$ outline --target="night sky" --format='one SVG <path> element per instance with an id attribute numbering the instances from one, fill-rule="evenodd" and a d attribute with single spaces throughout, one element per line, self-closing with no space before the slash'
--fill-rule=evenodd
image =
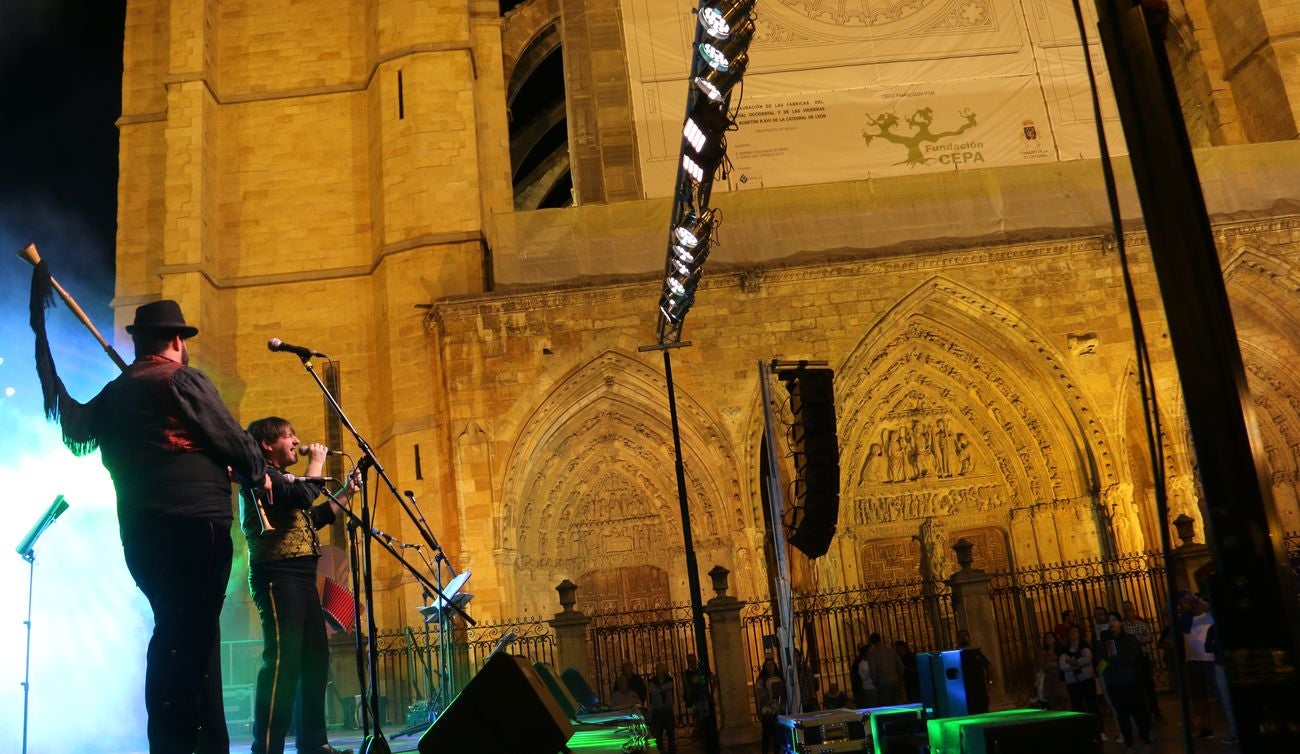
<path id="1" fill-rule="evenodd" d="M 16 280 L 25 306 L 29 268 L 12 256 L 28 242 L 35 242 L 54 273 L 103 330 L 111 321 L 108 304 L 112 294 L 113 254 L 116 219 L 117 133 L 115 122 L 119 116 L 125 0 L 5 0 L 0 29 L 0 150 L 0 246 L 6 251 L 0 264 L 6 314 L 10 311 Z"/>

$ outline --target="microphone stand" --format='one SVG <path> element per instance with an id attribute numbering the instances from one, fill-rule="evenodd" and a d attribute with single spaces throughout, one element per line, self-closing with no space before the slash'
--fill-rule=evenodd
<path id="1" fill-rule="evenodd" d="M 24 679 L 21 685 L 24 691 L 22 749 L 22 754 L 27 754 L 30 683 L 30 661 L 32 616 L 35 559 L 34 544 L 44 532 L 68 507 L 63 495 L 58 495 L 45 512 L 34 524 L 16 548 L 17 553 L 29 564 L 29 588 L 27 612 L 27 618 L 24 622 L 26 629 L 26 653 Z"/>
<path id="2" fill-rule="evenodd" d="M 373 598 L 372 543 L 375 539 L 372 514 L 368 499 L 367 477 L 369 469 L 373 468 L 402 506 L 409 518 L 415 522 L 425 540 L 433 547 L 432 535 L 413 514 L 380 463 L 372 448 L 351 422 L 334 396 L 315 371 L 310 360 L 313 353 L 306 351 L 298 355 L 305 370 L 312 378 L 337 416 L 356 442 L 362 455 L 357 467 L 361 474 L 362 503 L 360 521 L 363 537 L 362 555 L 364 575 L 362 580 L 365 594 L 367 625 L 366 649 L 369 656 L 369 685 L 362 680 L 363 694 L 368 695 L 368 705 L 363 705 L 363 741 L 360 754 L 391 754 L 391 749 L 381 730 L 377 674 L 377 636 Z M 391 547 L 391 542 L 386 542 L 386 549 L 415 577 L 455 610 L 472 626 L 476 623 L 464 611 L 445 598 L 441 590 L 420 574 Z M 374 718 L 374 735 L 369 734 L 366 721 L 366 714 Z M 357 598 L 354 590 L 354 603 Z"/>

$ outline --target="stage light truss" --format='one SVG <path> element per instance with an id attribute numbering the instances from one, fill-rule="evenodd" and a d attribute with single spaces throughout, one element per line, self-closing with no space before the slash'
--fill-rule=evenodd
<path id="1" fill-rule="evenodd" d="M 725 133 L 732 125 L 721 103 L 716 103 L 706 98 L 697 98 L 695 105 L 685 121 L 683 129 L 682 166 L 693 181 L 698 184 L 713 176 L 719 164 L 725 158 L 726 144 Z"/>
<path id="2" fill-rule="evenodd" d="M 749 65 L 748 48 L 755 34 L 754 11 L 756 0 L 701 0 L 696 11 L 697 21 L 687 99 L 687 114 L 683 124 L 681 148 L 661 297 L 658 334 L 659 344 L 679 342 L 683 320 L 694 302 L 704 263 L 712 247 L 718 216 L 709 206 L 713 179 L 720 167 L 726 176 L 726 133 L 736 127 L 730 98 Z"/>

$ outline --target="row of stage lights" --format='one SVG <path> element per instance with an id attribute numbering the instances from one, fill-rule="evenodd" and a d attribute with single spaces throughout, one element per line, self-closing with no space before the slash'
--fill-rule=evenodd
<path id="1" fill-rule="evenodd" d="M 697 21 L 681 150 L 665 270 L 665 284 L 659 304 L 660 314 L 658 332 L 660 344 L 679 341 L 682 323 L 692 304 L 719 220 L 717 212 L 708 206 L 714 176 L 720 167 L 726 172 L 726 132 L 735 128 L 735 110 L 731 106 L 731 93 L 742 78 L 749 61 L 747 51 L 755 31 L 753 12 L 756 0 L 702 0 L 696 12 Z"/>

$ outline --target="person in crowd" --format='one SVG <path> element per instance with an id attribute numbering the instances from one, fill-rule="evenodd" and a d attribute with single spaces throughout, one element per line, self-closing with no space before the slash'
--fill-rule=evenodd
<path id="1" fill-rule="evenodd" d="M 1195 737 L 1200 740 L 1211 740 L 1215 736 L 1211 722 L 1210 699 L 1216 684 L 1214 667 L 1215 655 L 1206 649 L 1206 639 L 1214 621 L 1207 602 L 1195 594 L 1185 592 L 1180 594 L 1180 628 L 1184 639 L 1186 680 L 1194 726 L 1197 730 Z"/>
<path id="2" fill-rule="evenodd" d="M 1096 688 L 1097 706 L 1100 714 L 1104 715 L 1108 710 L 1114 717 L 1115 711 L 1114 706 L 1109 697 L 1109 693 L 1105 685 L 1101 680 L 1101 672 L 1107 653 L 1107 647 L 1106 642 L 1109 638 L 1111 633 L 1109 618 L 1109 612 L 1105 607 L 1095 606 L 1093 612 L 1092 643 L 1091 647 L 1094 667 L 1094 672 L 1097 677 Z"/>
<path id="3" fill-rule="evenodd" d="M 800 648 L 794 648 L 794 655 L 800 692 L 801 707 L 803 712 L 813 712 L 819 709 L 817 694 L 820 686 L 811 663 L 805 658 Z"/>
<path id="4" fill-rule="evenodd" d="M 855 707 L 859 709 L 875 706 L 877 697 L 871 670 L 871 664 L 869 658 L 869 646 L 865 644 L 858 647 L 858 652 L 850 666 L 850 679 Z"/>
<path id="5" fill-rule="evenodd" d="M 1072 610 L 1066 609 L 1061 612 L 1061 621 L 1055 628 L 1055 632 L 1062 643 L 1066 641 L 1068 637 L 1068 631 L 1071 626 L 1079 626 L 1078 621 Z"/>
<path id="6" fill-rule="evenodd" d="M 655 738 L 659 753 L 676 754 L 675 686 L 666 663 L 660 662 L 655 665 L 655 672 L 646 684 L 649 697 L 649 727 L 650 735 Z"/>
<path id="7" fill-rule="evenodd" d="M 692 653 L 687 655 L 686 664 L 682 672 L 684 701 L 691 710 L 692 716 L 692 738 L 703 738 L 703 727 L 712 699 L 709 689 L 707 674 L 700 666 L 696 655 Z"/>
<path id="8" fill-rule="evenodd" d="M 776 718 L 784 712 L 785 698 L 785 689 L 781 673 L 775 661 L 769 657 L 765 661 L 754 684 L 757 707 L 761 730 L 761 754 L 781 754 L 783 748 L 781 731 Z"/>
<path id="9" fill-rule="evenodd" d="M 645 681 L 637 672 L 634 665 L 630 659 L 625 658 L 622 663 L 620 669 L 623 674 L 627 675 L 631 689 L 638 696 L 639 704 L 644 706 L 648 697 L 647 687 Z"/>
<path id="10" fill-rule="evenodd" d="M 249 553 L 249 586 L 263 630 L 262 663 L 257 676 L 253 720 L 253 754 L 282 754 L 291 722 L 295 722 L 297 750 L 306 754 L 351 754 L 351 750 L 336 749 L 328 743 L 324 710 L 328 675 L 329 655 L 324 613 L 316 587 L 317 566 L 321 552 L 317 530 L 334 522 L 341 505 L 332 498 L 313 506 L 325 487 L 319 482 L 288 481 L 285 470 L 299 461 L 300 452 L 308 458 L 304 476 L 320 478 L 328 451 L 321 443 L 302 446 L 291 422 L 272 415 L 251 422 L 247 433 L 259 444 L 270 475 L 272 490 L 262 506 L 247 489 L 241 494 L 241 523 Z M 339 492 L 339 501 L 347 501 L 359 487 L 359 477 L 354 477 Z M 262 514 L 271 528 L 263 528 Z"/>
<path id="11" fill-rule="evenodd" d="M 847 693 L 839 687 L 837 683 L 831 682 L 828 686 L 827 690 L 823 697 L 823 708 L 829 710 L 844 708 L 848 706 L 849 701 Z"/>
<path id="12" fill-rule="evenodd" d="M 1037 666 L 1041 680 L 1037 693 L 1037 701 L 1046 709 L 1060 710 L 1070 708 L 1070 701 L 1063 672 L 1060 666 L 1060 657 L 1064 650 L 1064 645 L 1055 632 L 1043 632 L 1041 638 Z"/>
<path id="13" fill-rule="evenodd" d="M 918 662 L 916 654 L 910 647 L 907 641 L 899 639 L 894 642 L 895 652 L 899 657 L 903 667 L 903 701 L 910 703 L 920 701 L 920 686 Z"/>
<path id="14" fill-rule="evenodd" d="M 1109 609 L 1099 605 L 1093 608 L 1092 635 L 1091 639 L 1094 643 L 1094 652 L 1096 649 L 1096 643 L 1104 638 L 1110 632 Z"/>
<path id="15" fill-rule="evenodd" d="M 982 672 L 984 676 L 984 683 L 990 685 L 994 683 L 991 663 L 979 648 L 972 646 L 972 638 L 968 630 L 964 629 L 958 629 L 956 636 L 957 649 L 972 649 L 976 654 L 976 662 L 978 667 Z"/>
<path id="16" fill-rule="evenodd" d="M 1088 642 L 1083 639 L 1080 626 L 1070 626 L 1058 663 L 1059 669 L 1063 674 L 1072 711 L 1099 714 L 1096 696 L 1096 681 L 1093 666 L 1093 655 Z"/>
<path id="17" fill-rule="evenodd" d="M 873 684 L 877 690 L 877 705 L 894 705 L 900 701 L 899 690 L 902 683 L 904 669 L 901 660 L 892 646 L 884 643 L 880 633 L 874 632 L 869 635 L 868 659 L 870 664 Z"/>
<path id="18" fill-rule="evenodd" d="M 1222 743 L 1229 744 L 1237 743 L 1237 730 L 1226 673 L 1223 663 L 1223 655 L 1219 642 L 1217 624 L 1211 624 L 1206 635 L 1206 651 L 1215 657 L 1214 664 L 1216 688 L 1223 712 L 1226 718 L 1229 732 L 1228 738 L 1222 739 Z"/>
<path id="19" fill-rule="evenodd" d="M 164 299 L 139 306 L 127 330 L 135 346 L 135 361 L 84 405 L 71 397 L 57 374 L 40 310 L 31 319 L 36 338 L 36 363 L 48 416 L 59 418 L 65 445 L 79 456 L 98 449 L 115 486 L 118 522 L 126 567 L 153 611 L 153 633 L 147 648 L 144 697 L 151 754 L 224 753 L 230 751 L 222 691 L 219 618 L 233 562 L 231 474 L 247 489 L 269 489 L 264 460 L 255 442 L 231 415 L 209 377 L 189 365 L 188 342 L 199 330 L 187 324 L 177 301 Z M 42 261 L 33 274 L 33 309 L 42 305 L 54 283 Z"/>
<path id="20" fill-rule="evenodd" d="M 626 672 L 620 672 L 615 679 L 614 687 L 610 696 L 610 705 L 615 708 L 639 708 L 643 705 L 641 699 L 632 688 L 630 678 Z"/>
<path id="21" fill-rule="evenodd" d="M 1155 637 L 1149 621 L 1139 615 L 1135 603 L 1131 600 L 1124 600 L 1121 606 L 1124 619 L 1124 630 L 1137 640 L 1143 651 L 1141 672 L 1144 695 L 1155 722 L 1164 724 L 1165 720 L 1159 705 L 1154 676 L 1155 666 L 1154 659 L 1156 651 Z"/>
<path id="22" fill-rule="evenodd" d="M 1143 654 L 1139 641 L 1124 630 L 1124 622 L 1119 613 L 1113 612 L 1108 615 L 1110 627 L 1104 640 L 1105 653 L 1102 680 L 1107 689 L 1107 697 L 1113 707 L 1120 734 L 1129 752 L 1133 752 L 1135 742 L 1140 740 L 1139 747 L 1140 754 L 1148 754 L 1151 741 L 1151 717 L 1142 683 Z M 1134 738 L 1132 725 L 1135 721 L 1138 739 Z"/>

